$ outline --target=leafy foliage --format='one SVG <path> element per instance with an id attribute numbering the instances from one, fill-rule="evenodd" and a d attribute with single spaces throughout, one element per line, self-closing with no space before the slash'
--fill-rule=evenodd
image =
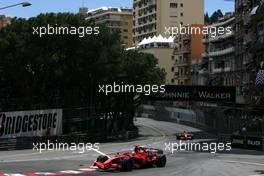
<path id="1" fill-rule="evenodd" d="M 212 24 L 218 22 L 219 19 L 223 17 L 223 14 L 221 10 L 219 9 L 216 11 L 209 17 L 209 16 L 207 12 L 204 16 L 204 19 L 206 24 Z"/>
<path id="2" fill-rule="evenodd" d="M 133 95 L 115 95 L 105 96 L 98 93 L 98 85 L 101 84 L 116 82 L 125 82 L 131 84 L 159 84 L 163 82 L 165 75 L 164 71 L 157 68 L 157 59 L 152 55 L 145 54 L 134 51 L 125 51 L 122 45 L 120 37 L 118 33 L 110 33 L 108 29 L 104 26 L 100 26 L 100 35 L 86 35 L 82 38 L 76 35 L 47 35 L 40 37 L 33 34 L 33 27 L 48 26 L 63 26 L 86 27 L 90 26 L 95 27 L 95 24 L 91 21 L 84 20 L 83 16 L 66 13 L 51 14 L 42 14 L 36 17 L 28 19 L 13 19 L 11 25 L 0 30 L 0 39 L 1 87 L 0 91 L 1 95 L 1 106 L 2 110 L 11 110 L 60 107 L 67 108 L 85 106 L 96 106 L 105 113 L 113 112 L 115 110 L 129 111 L 132 118 L 135 107 L 133 105 Z"/>

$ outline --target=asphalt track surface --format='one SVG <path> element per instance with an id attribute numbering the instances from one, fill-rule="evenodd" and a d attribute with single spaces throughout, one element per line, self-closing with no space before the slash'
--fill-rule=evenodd
<path id="1" fill-rule="evenodd" d="M 58 175 L 74 175 L 109 176 L 194 176 L 264 176 L 264 153 L 257 153 L 246 151 L 232 149 L 231 152 L 213 154 L 209 152 L 179 151 L 170 152 L 166 150 L 167 160 L 167 164 L 165 168 L 136 169 L 131 172 L 108 171 L 108 172 L 98 170 L 94 168 L 89 169 L 93 162 L 99 154 L 94 151 L 89 151 L 84 153 L 69 151 L 45 151 L 41 153 L 37 151 L 30 150 L 12 151 L 0 152 L 0 176 L 5 175 L 15 176 L 34 175 L 51 175 L 55 173 Z M 199 130 L 193 128 L 173 123 L 157 121 L 150 119 L 142 118 L 138 118 L 136 123 L 140 130 L 141 137 L 132 141 L 126 141 L 111 143 L 100 144 L 100 151 L 108 154 L 113 153 L 132 150 L 135 143 L 136 144 L 159 148 L 165 150 L 165 143 L 170 143 L 178 142 L 175 138 L 174 134 L 184 131 L 194 132 Z M 194 140 L 193 142 L 198 142 L 198 140 Z"/>

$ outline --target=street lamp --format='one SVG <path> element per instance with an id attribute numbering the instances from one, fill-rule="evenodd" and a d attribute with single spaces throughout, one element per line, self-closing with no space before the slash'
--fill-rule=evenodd
<path id="1" fill-rule="evenodd" d="M 27 7 L 33 5 L 31 3 L 27 2 L 21 2 L 23 3 L 19 3 L 17 4 L 11 5 L 4 7 L 0 8 L 0 10 L 1 10 L 13 7 L 18 6 L 22 5 L 20 6 L 25 7 Z"/>

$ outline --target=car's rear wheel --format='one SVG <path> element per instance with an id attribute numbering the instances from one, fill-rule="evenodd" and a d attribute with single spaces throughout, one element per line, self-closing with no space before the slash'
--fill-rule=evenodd
<path id="1" fill-rule="evenodd" d="M 164 155 L 157 155 L 157 159 L 156 164 L 157 167 L 165 167 L 166 163 L 166 156 Z"/>
<path id="2" fill-rule="evenodd" d="M 102 162 L 102 163 L 106 161 L 108 158 L 107 156 L 101 155 L 97 157 L 97 162 Z"/>
<path id="3" fill-rule="evenodd" d="M 158 150 L 157 154 L 163 155 L 161 154 L 163 154 L 163 150 Z"/>
<path id="4" fill-rule="evenodd" d="M 134 163 L 132 159 L 130 158 L 123 158 L 125 159 L 121 160 L 121 170 L 124 171 L 131 171 L 133 169 L 134 165 Z"/>

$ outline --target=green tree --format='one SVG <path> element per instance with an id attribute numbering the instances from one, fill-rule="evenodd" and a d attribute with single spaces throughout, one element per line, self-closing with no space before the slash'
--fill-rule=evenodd
<path id="1" fill-rule="evenodd" d="M 210 18 L 208 14 L 208 12 L 206 12 L 206 15 L 205 13 L 204 18 L 205 24 L 210 24 Z"/>
<path id="2" fill-rule="evenodd" d="M 37 35 L 33 35 L 33 28 L 50 25 L 50 26 L 85 27 L 95 27 L 94 22 L 86 20 L 82 15 L 76 15 L 68 13 L 50 13 L 41 15 L 28 19 L 13 19 L 11 25 L 0 30 L 0 65 L 1 63 L 0 76 L 1 85 L 0 94 L 1 98 L 0 103 L 1 108 L 6 111 L 11 110 L 17 110 L 41 108 L 51 108 L 55 107 L 68 108 L 84 106 L 93 106 L 98 108 L 99 113 L 106 117 L 110 115 L 121 124 L 124 117 L 128 117 L 130 125 L 133 121 L 133 114 L 135 110 L 134 101 L 134 94 L 119 94 L 106 96 L 98 93 L 98 85 L 103 84 L 117 82 L 123 82 L 129 84 L 159 84 L 163 83 L 165 76 L 164 70 L 157 68 L 157 59 L 150 55 L 137 52 L 125 51 L 122 45 L 121 39 L 119 34 L 110 32 L 104 25 L 100 26 L 100 35 L 86 35 L 82 38 L 77 35 L 44 35 L 40 37 Z"/>

